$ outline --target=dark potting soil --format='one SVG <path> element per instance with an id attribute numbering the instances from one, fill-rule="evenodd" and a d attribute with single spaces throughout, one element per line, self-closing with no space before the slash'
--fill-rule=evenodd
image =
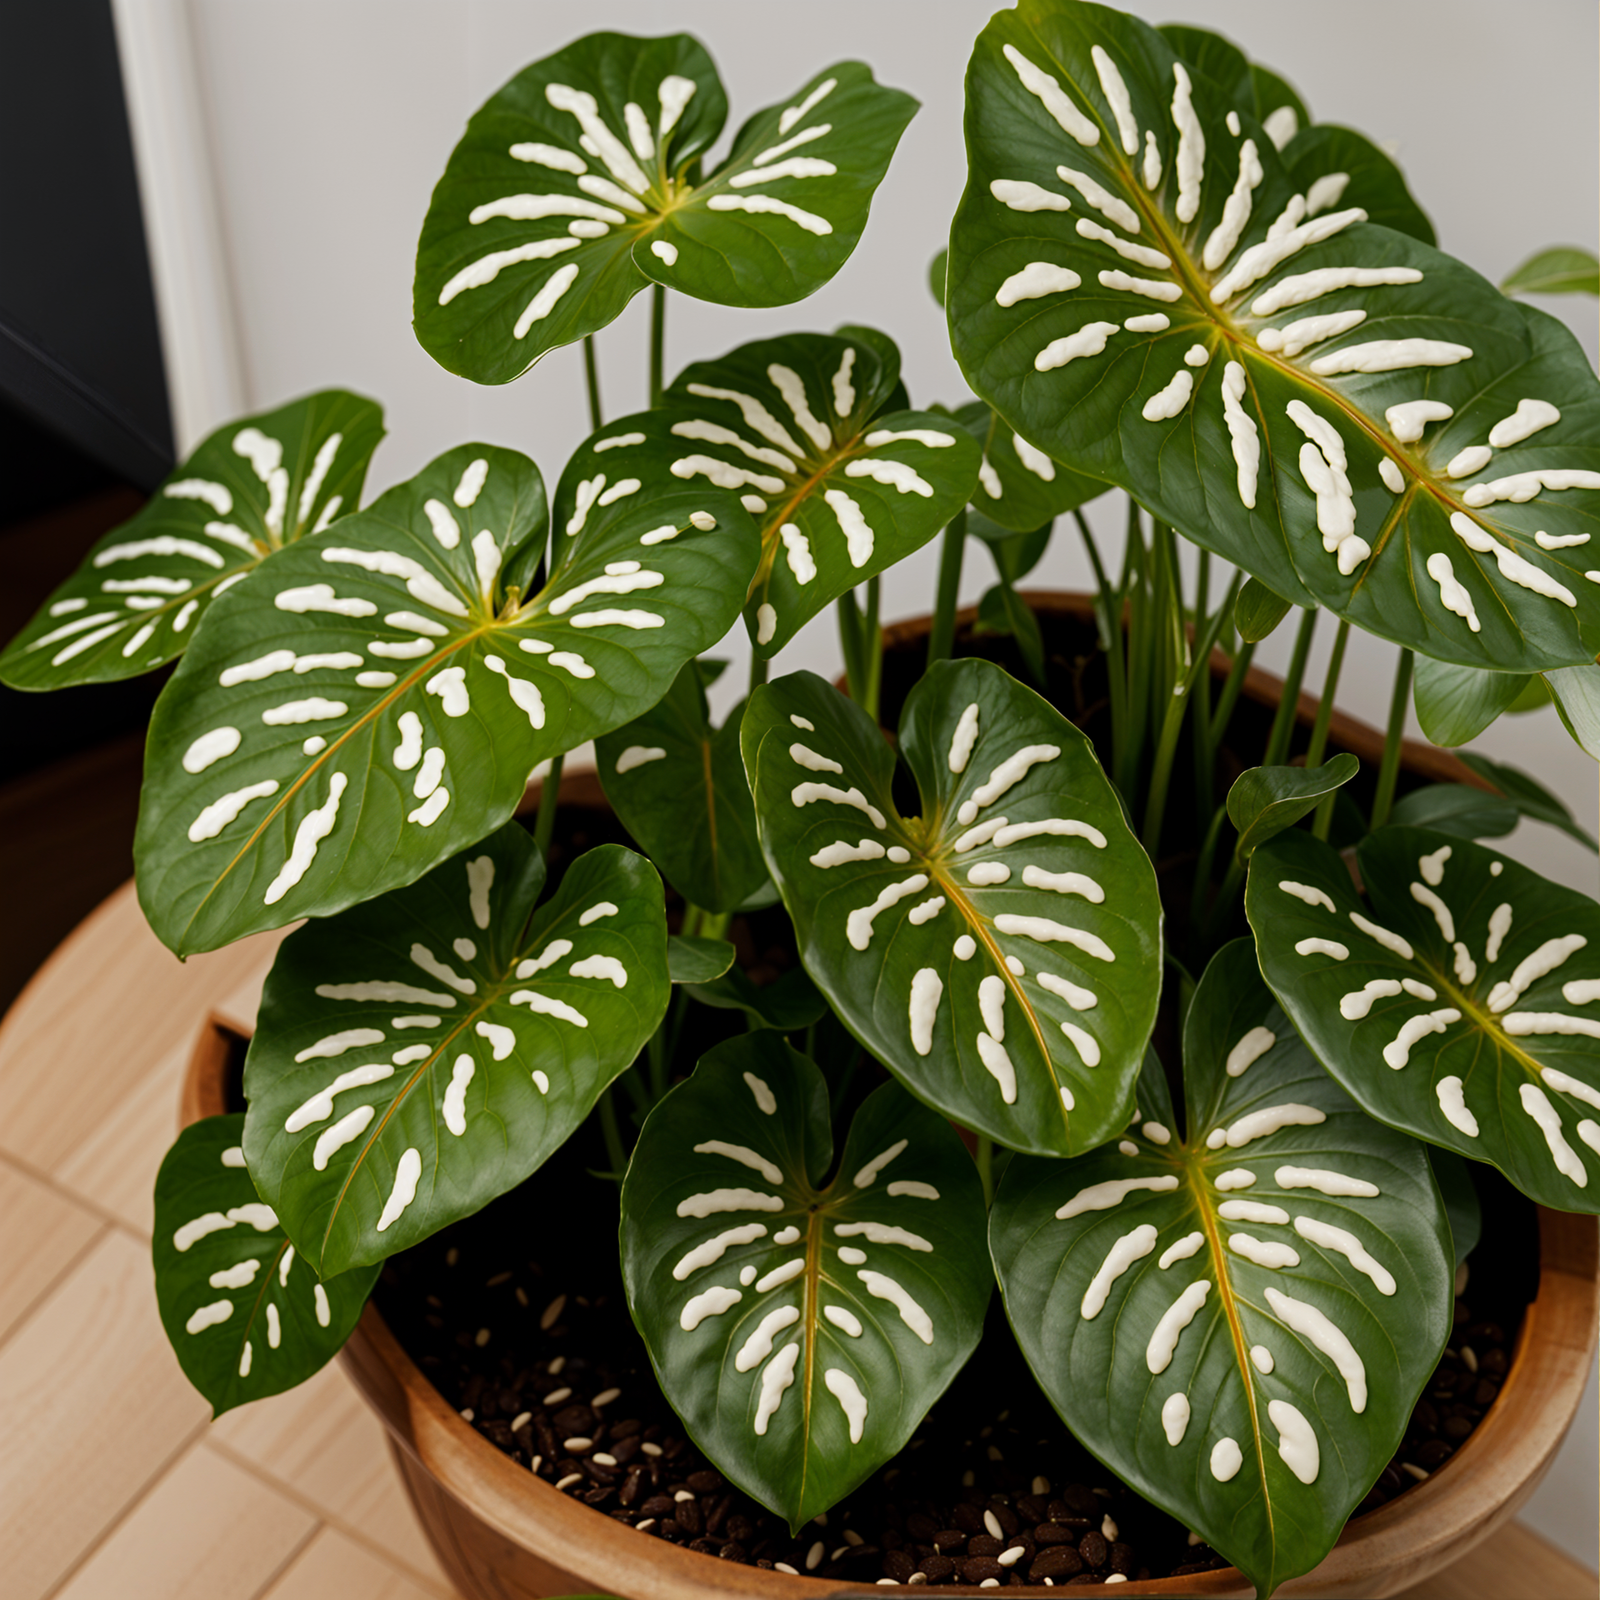
<path id="1" fill-rule="evenodd" d="M 624 1299 L 616 1257 L 616 1188 L 586 1171 L 603 1165 L 603 1153 L 578 1137 L 520 1189 L 387 1263 L 374 1295 L 403 1346 L 450 1404 L 491 1443 L 544 1480 L 617 1522 L 717 1558 L 833 1579 L 909 1584 L 1084 1585 L 1180 1575 L 1227 1565 L 1224 1559 L 1112 1477 L 1070 1434 L 1038 1389 L 994 1299 L 978 1350 L 900 1454 L 839 1505 L 791 1537 L 784 1522 L 730 1485 L 690 1441 L 662 1395 Z M 1375 1508 L 1447 1465 L 1497 1396 L 1538 1271 L 1537 1224 L 1531 1204 L 1486 1169 L 1476 1174 L 1485 1211 L 1485 1231 L 1455 1303 L 1455 1335 L 1412 1417 L 1404 1443 L 1356 1514 Z"/>

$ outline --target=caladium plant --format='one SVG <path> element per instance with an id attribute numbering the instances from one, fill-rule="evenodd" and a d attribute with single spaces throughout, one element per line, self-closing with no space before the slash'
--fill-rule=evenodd
<path id="1" fill-rule="evenodd" d="M 218 429 L 0 655 L 0 678 L 32 690 L 133 675 L 183 656 L 156 705 L 136 849 L 141 906 L 178 956 L 293 922 L 267 981 L 236 1112 L 187 1129 L 157 1178 L 154 1254 L 161 1316 L 184 1369 L 218 1412 L 306 1379 L 349 1336 L 383 1261 L 528 1182 L 569 1138 L 594 1153 L 587 1217 L 619 1204 L 621 1275 L 665 1402 L 719 1472 L 796 1531 L 890 1465 L 973 1354 L 1014 1342 L 1071 1432 L 1112 1472 L 1268 1593 L 1319 1563 L 1393 1457 L 1452 1323 L 1452 1276 L 1472 1270 L 1487 1167 L 1548 1207 L 1600 1211 L 1600 906 L 1479 844 L 1531 819 L 1594 840 L 1540 781 L 1469 751 L 1449 784 L 1401 779 L 1407 705 L 1437 743 L 1466 744 L 1501 715 L 1552 705 L 1580 745 L 1600 754 L 1600 386 L 1568 332 L 1511 293 L 1592 284 L 1592 257 L 1548 251 L 1498 289 L 1444 253 L 1397 163 L 1355 130 L 1316 120 L 1291 83 L 1212 31 L 1145 23 L 1083 0 L 1023 0 L 982 30 L 966 81 L 969 184 L 929 278 L 973 394 L 911 397 L 890 335 L 856 323 L 758 338 L 663 371 L 668 290 L 730 308 L 792 304 L 834 278 L 853 250 L 915 102 L 846 59 L 751 116 L 719 159 L 728 95 L 697 39 L 591 34 L 521 69 L 472 116 L 423 218 L 415 266 L 415 335 L 452 373 L 500 384 L 582 338 L 592 426 L 553 491 L 519 450 L 462 443 L 361 506 L 378 406 L 333 389 Z M 1353 628 L 1404 645 L 1376 770 L 1346 747 L 1332 709 Z M 649 403 L 605 420 L 591 339 L 650 287 Z M 941 538 L 928 636 L 887 655 L 880 620 L 902 561 Z M 1034 605 L 1020 585 L 1067 529 L 1084 541 L 1096 592 L 1069 612 Z M 623 847 L 562 805 L 562 763 L 590 739 Z M 1293 622 L 1290 663 L 1269 728 L 1242 713 L 1254 644 Z M 838 622 L 846 685 L 768 664 L 829 606 Z M 994 1522 L 986 1581 L 1068 1575 Z M 1316 713 L 1296 719 L 1320 609 L 1338 618 Z M 997 580 L 971 617 L 956 610 L 968 537 L 986 546 Z M 733 628 L 750 638 L 749 688 L 723 699 L 715 650 Z M 1132 497 L 1120 563 L 1102 550 L 1110 488 Z M 965 1471 L 1015 1491 L 996 1450 Z M 848 1573 L 815 1542 L 798 1558 L 823 1577 Z M 479 1424 L 512 1438 L 490 1384 Z"/>

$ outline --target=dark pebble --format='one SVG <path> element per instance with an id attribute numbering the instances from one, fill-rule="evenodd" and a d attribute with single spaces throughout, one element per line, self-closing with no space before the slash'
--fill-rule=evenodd
<path id="1" fill-rule="evenodd" d="M 1471 1434 L 1473 1427 L 1472 1421 L 1464 1416 L 1452 1415 L 1442 1421 L 1440 1431 L 1444 1438 L 1457 1443 L 1464 1441 Z"/>
<path id="2" fill-rule="evenodd" d="M 1112 1572 L 1127 1575 L 1132 1573 L 1134 1567 L 1135 1553 L 1131 1545 L 1118 1541 L 1111 1544 L 1109 1552 L 1109 1565 Z"/>
<path id="3" fill-rule="evenodd" d="M 939 1583 L 949 1581 L 957 1571 L 956 1563 L 948 1557 L 934 1554 L 919 1562 L 919 1570 L 923 1572 L 930 1583 Z"/>
<path id="4" fill-rule="evenodd" d="M 967 1542 L 969 1536 L 958 1528 L 941 1529 L 933 1535 L 932 1542 L 936 1551 L 942 1554 L 958 1553 Z M 973 1550 L 974 1554 L 986 1553 Z"/>
<path id="5" fill-rule="evenodd" d="M 1079 1534 L 1076 1528 L 1053 1522 L 1042 1522 L 1034 1528 L 1034 1538 L 1039 1545 L 1055 1545 L 1070 1544 L 1075 1546 Z"/>
<path id="6" fill-rule="evenodd" d="M 694 1500 L 676 1502 L 675 1517 L 679 1524 L 693 1537 L 697 1537 L 702 1533 L 704 1525 L 700 1505 Z"/>
<path id="7" fill-rule="evenodd" d="M 737 1542 L 731 1541 L 722 1545 L 717 1553 L 721 1559 L 738 1562 L 746 1562 L 748 1558 L 747 1551 Z"/>
<path id="8" fill-rule="evenodd" d="M 983 1534 L 986 1530 L 981 1507 L 966 1503 L 955 1505 L 952 1515 L 952 1519 L 957 1527 L 969 1535 Z M 910 1519 L 908 1519 L 908 1533 Z"/>
<path id="9" fill-rule="evenodd" d="M 1029 1566 L 1028 1577 L 1030 1582 L 1038 1583 L 1048 1576 L 1053 1579 L 1068 1578 L 1081 1573 L 1084 1563 L 1075 1548 L 1067 1545 L 1056 1545 L 1043 1550 Z"/>
<path id="10" fill-rule="evenodd" d="M 1012 1507 L 997 1497 L 992 1499 L 987 1509 L 993 1514 L 1007 1536 L 1014 1534 L 1020 1525 L 1018 1517 Z"/>
<path id="11" fill-rule="evenodd" d="M 1080 1517 L 1096 1518 L 1102 1515 L 1099 1499 L 1089 1487 L 1079 1484 L 1069 1484 L 1062 1491 L 1061 1498 L 1069 1512 Z"/>
<path id="12" fill-rule="evenodd" d="M 967 1542 L 967 1553 L 972 1556 L 996 1556 L 1005 1548 L 1005 1542 L 987 1533 L 972 1536 Z"/>
<path id="13" fill-rule="evenodd" d="M 917 1562 L 903 1550 L 890 1550 L 885 1553 L 883 1564 L 883 1571 L 885 1576 L 893 1578 L 899 1583 L 904 1584 L 917 1569 Z"/>
<path id="14" fill-rule="evenodd" d="M 685 1481 L 688 1489 L 698 1494 L 714 1494 L 723 1487 L 723 1480 L 718 1472 L 711 1470 L 701 1470 L 689 1474 Z"/>
<path id="15" fill-rule="evenodd" d="M 670 1495 L 658 1494 L 648 1498 L 639 1508 L 642 1518 L 671 1516 L 676 1504 Z"/>
<path id="16" fill-rule="evenodd" d="M 907 1517 L 905 1523 L 905 1530 L 908 1536 L 920 1543 L 929 1544 L 933 1543 L 939 1530 L 936 1522 L 925 1514 L 916 1511 Z M 981 1525 L 981 1513 L 979 1519 Z"/>
<path id="17" fill-rule="evenodd" d="M 1098 1569 L 1106 1564 L 1109 1554 L 1109 1544 L 1098 1530 L 1092 1530 L 1081 1538 L 1077 1546 L 1079 1555 L 1087 1566 Z"/>
<path id="18" fill-rule="evenodd" d="M 565 1405 L 551 1419 L 552 1426 L 557 1436 L 562 1439 L 575 1436 L 592 1437 L 595 1428 L 598 1424 L 598 1415 L 586 1404 Z"/>
<path id="19" fill-rule="evenodd" d="M 1417 1464 L 1430 1471 L 1435 1470 L 1447 1460 L 1453 1452 L 1451 1445 L 1444 1441 L 1435 1439 L 1427 1441 L 1418 1447 L 1413 1453 Z"/>
<path id="20" fill-rule="evenodd" d="M 977 1585 L 990 1578 L 1004 1580 L 1008 1569 L 991 1556 L 977 1556 L 968 1558 L 961 1566 L 960 1573 L 962 1583 Z"/>

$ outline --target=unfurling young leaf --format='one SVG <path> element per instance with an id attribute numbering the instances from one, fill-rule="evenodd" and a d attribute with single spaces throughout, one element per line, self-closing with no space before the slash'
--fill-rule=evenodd
<path id="1" fill-rule="evenodd" d="M 983 1239 L 984 1195 L 972 1161 L 950 1125 L 889 1083 L 870 1094 L 851 1125 L 835 1177 L 827 1085 L 819 1069 L 769 1031 L 732 1040 L 702 1057 L 692 1076 L 658 1103 L 641 1131 L 622 1192 L 622 1260 L 628 1298 L 663 1390 L 692 1436 L 728 1478 L 797 1528 L 850 1492 L 899 1450 L 977 1344 L 993 1279 Z"/>
<path id="2" fill-rule="evenodd" d="M 1241 775 L 1230 788 L 1227 798 L 1227 813 L 1239 835 L 1236 852 L 1241 861 L 1248 860 L 1258 846 L 1294 824 L 1318 806 L 1321 799 L 1350 781 L 1360 772 L 1360 762 L 1353 754 L 1342 752 L 1315 769 L 1287 766 L 1253 768 Z"/>
<path id="3" fill-rule="evenodd" d="M 557 493 L 553 570 L 541 589 L 527 594 L 544 555 L 547 521 L 541 477 L 521 454 L 471 444 L 448 452 L 329 534 L 276 552 L 248 582 L 220 600 L 158 703 L 150 732 L 136 852 L 140 902 L 159 937 L 181 955 L 308 915 L 326 915 L 410 881 L 508 819 L 535 765 L 637 716 L 660 697 L 686 661 L 720 637 L 737 616 L 756 557 L 750 518 L 726 491 L 674 482 L 645 497 L 636 479 L 588 496 L 569 471 Z"/>
<path id="4" fill-rule="evenodd" d="M 1249 940 L 1228 944 L 1203 974 L 1184 1025 L 1184 1121 L 1174 1114 L 1161 1065 L 1152 1059 L 1139 1084 L 1137 1121 L 1118 1145 L 1066 1162 L 1013 1158 L 991 1212 L 990 1244 L 1012 1328 L 1041 1386 L 1076 1436 L 1129 1485 L 1180 1520 L 1239 1567 L 1263 1595 L 1319 1563 L 1396 1449 L 1450 1330 L 1452 1238 L 1423 1146 L 1367 1118 L 1318 1065 L 1261 981 Z"/>
<path id="5" fill-rule="evenodd" d="M 417 250 L 413 319 L 419 340 L 442 366 L 484 384 L 515 379 L 548 351 L 604 328 L 652 281 L 724 306 L 774 306 L 803 299 L 834 276 L 859 241 L 875 191 L 918 102 L 877 82 L 863 63 L 843 61 L 819 72 L 786 101 L 757 112 L 740 128 L 728 158 L 708 177 L 700 169 L 728 114 L 726 96 L 709 54 L 687 34 L 646 39 L 598 32 L 524 68 L 474 113 L 434 192 Z"/>
<path id="6" fill-rule="evenodd" d="M 1290 610 L 1292 605 L 1255 578 L 1249 578 L 1243 585 L 1235 601 L 1234 623 L 1243 641 L 1257 643 L 1270 636 Z"/>
<path id="7" fill-rule="evenodd" d="M 324 390 L 267 413 L 236 420 L 208 436 L 166 480 L 138 514 L 103 538 L 0 656 L 0 680 L 17 689 L 42 690 L 121 679 L 147 672 L 182 654 L 214 598 L 239 584 L 275 549 L 326 529 L 336 518 L 356 511 L 370 458 L 384 434 L 382 408 L 374 402 L 342 390 Z"/>
<path id="8" fill-rule="evenodd" d="M 1303 833 L 1286 833 L 1256 852 L 1245 898 L 1264 977 L 1327 1070 L 1373 1117 L 1498 1169 L 1539 1203 L 1569 1211 L 1600 1212 L 1600 906 L 1589 896 L 1547 881 L 1523 866 L 1457 836 L 1393 825 L 1365 838 L 1357 856 L 1368 899 L 1359 898 L 1341 856 Z"/>
<path id="9" fill-rule="evenodd" d="M 249 1401 L 280 1393 L 304 1381 L 334 1357 L 356 1324 L 377 1274 L 376 1264 L 322 1279 L 290 1242 L 273 1209 L 261 1199 L 245 1168 L 242 1114 L 206 1118 L 185 1128 L 165 1157 L 156 1180 L 153 1249 L 158 1309 L 170 1342 L 187 1377 L 211 1404 L 214 1417 Z"/>
<path id="10" fill-rule="evenodd" d="M 892 796 L 896 755 L 860 708 L 811 674 L 797 673 L 757 690 L 744 717 L 742 740 L 768 866 L 795 924 L 802 961 L 849 1030 L 919 1098 L 1008 1147 L 1046 1154 L 1079 1153 L 1114 1135 L 1125 1121 L 1160 990 L 1159 908 L 1154 873 L 1084 735 L 1060 713 L 993 664 L 971 659 L 934 666 L 910 693 L 901 716 L 899 748 L 921 796 L 921 817 L 902 817 Z"/>
<path id="11" fill-rule="evenodd" d="M 378 1261 L 471 1213 L 533 1173 L 582 1121 L 606 1087 L 630 1065 L 663 1016 L 670 992 L 661 879 L 640 856 L 614 845 L 595 847 L 574 859 L 553 898 L 535 908 L 545 869 L 529 836 L 514 823 L 407 887 L 296 931 L 284 941 L 268 979 L 244 1077 L 250 1109 L 244 1137 L 252 1173 L 303 1254 L 327 1272 Z"/>
<path id="12" fill-rule="evenodd" d="M 1574 336 L 1554 319 L 1512 303 L 1479 275 L 1420 241 L 1365 219 L 1381 215 L 1295 168 L 1266 131 L 1137 19 L 1080 0 L 1027 0 L 995 17 L 979 38 L 967 79 L 970 181 L 952 230 L 948 306 L 954 350 L 970 385 L 1033 444 L 1061 463 L 1130 490 L 1147 510 L 1303 607 L 1317 603 L 1361 627 L 1442 661 L 1525 672 L 1592 661 L 1600 650 L 1600 585 L 1582 548 L 1600 508 L 1600 386 Z"/>

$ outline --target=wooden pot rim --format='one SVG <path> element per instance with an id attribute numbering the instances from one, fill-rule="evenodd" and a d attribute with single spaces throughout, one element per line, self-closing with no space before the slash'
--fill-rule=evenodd
<path id="1" fill-rule="evenodd" d="M 1463 1555 L 1513 1514 L 1543 1478 L 1570 1425 L 1587 1382 L 1600 1320 L 1600 1239 L 1596 1218 L 1539 1208 L 1540 1274 L 1536 1297 L 1527 1309 L 1501 1393 L 1479 1426 L 1441 1469 L 1382 1507 L 1352 1520 L 1323 1564 L 1280 1587 L 1279 1595 L 1364 1596 L 1393 1593 L 1381 1580 L 1393 1569 L 1407 1585 Z M 339 1359 L 392 1437 L 458 1504 L 511 1541 L 563 1567 L 584 1566 L 592 1583 L 639 1600 L 696 1600 L 711 1593 L 756 1600 L 825 1600 L 881 1594 L 872 1580 L 817 1580 L 727 1562 L 637 1533 L 528 1473 L 465 1422 L 415 1364 L 370 1302 Z M 186 1071 L 180 1111 L 182 1123 L 225 1111 L 224 1050 L 214 1022 L 203 1029 Z M 1120 1596 L 1248 1597 L 1254 1590 L 1235 1567 L 1116 1586 Z M 1422 778 L 1488 787 L 1449 752 L 1406 741 L 1403 763 Z M 1371 762 L 1381 755 L 1382 734 L 1336 711 L 1329 740 Z M 1034 609 L 1093 620 L 1093 598 L 1073 591 L 1026 591 Z M 562 779 L 563 793 L 581 805 L 606 805 L 596 774 L 580 771 Z M 1241 692 L 1263 704 L 1276 705 L 1283 680 L 1251 668 Z M 927 618 L 886 627 L 886 648 L 926 640 Z M 990 1592 L 967 1585 L 939 1585 L 940 1593 L 977 1596 Z M 1318 702 L 1302 694 L 1296 718 L 1310 723 Z M 1032 1585 L 1004 1592 L 1042 1597 L 1059 1591 Z M 976 608 L 965 608 L 957 621 L 971 620 Z"/>

